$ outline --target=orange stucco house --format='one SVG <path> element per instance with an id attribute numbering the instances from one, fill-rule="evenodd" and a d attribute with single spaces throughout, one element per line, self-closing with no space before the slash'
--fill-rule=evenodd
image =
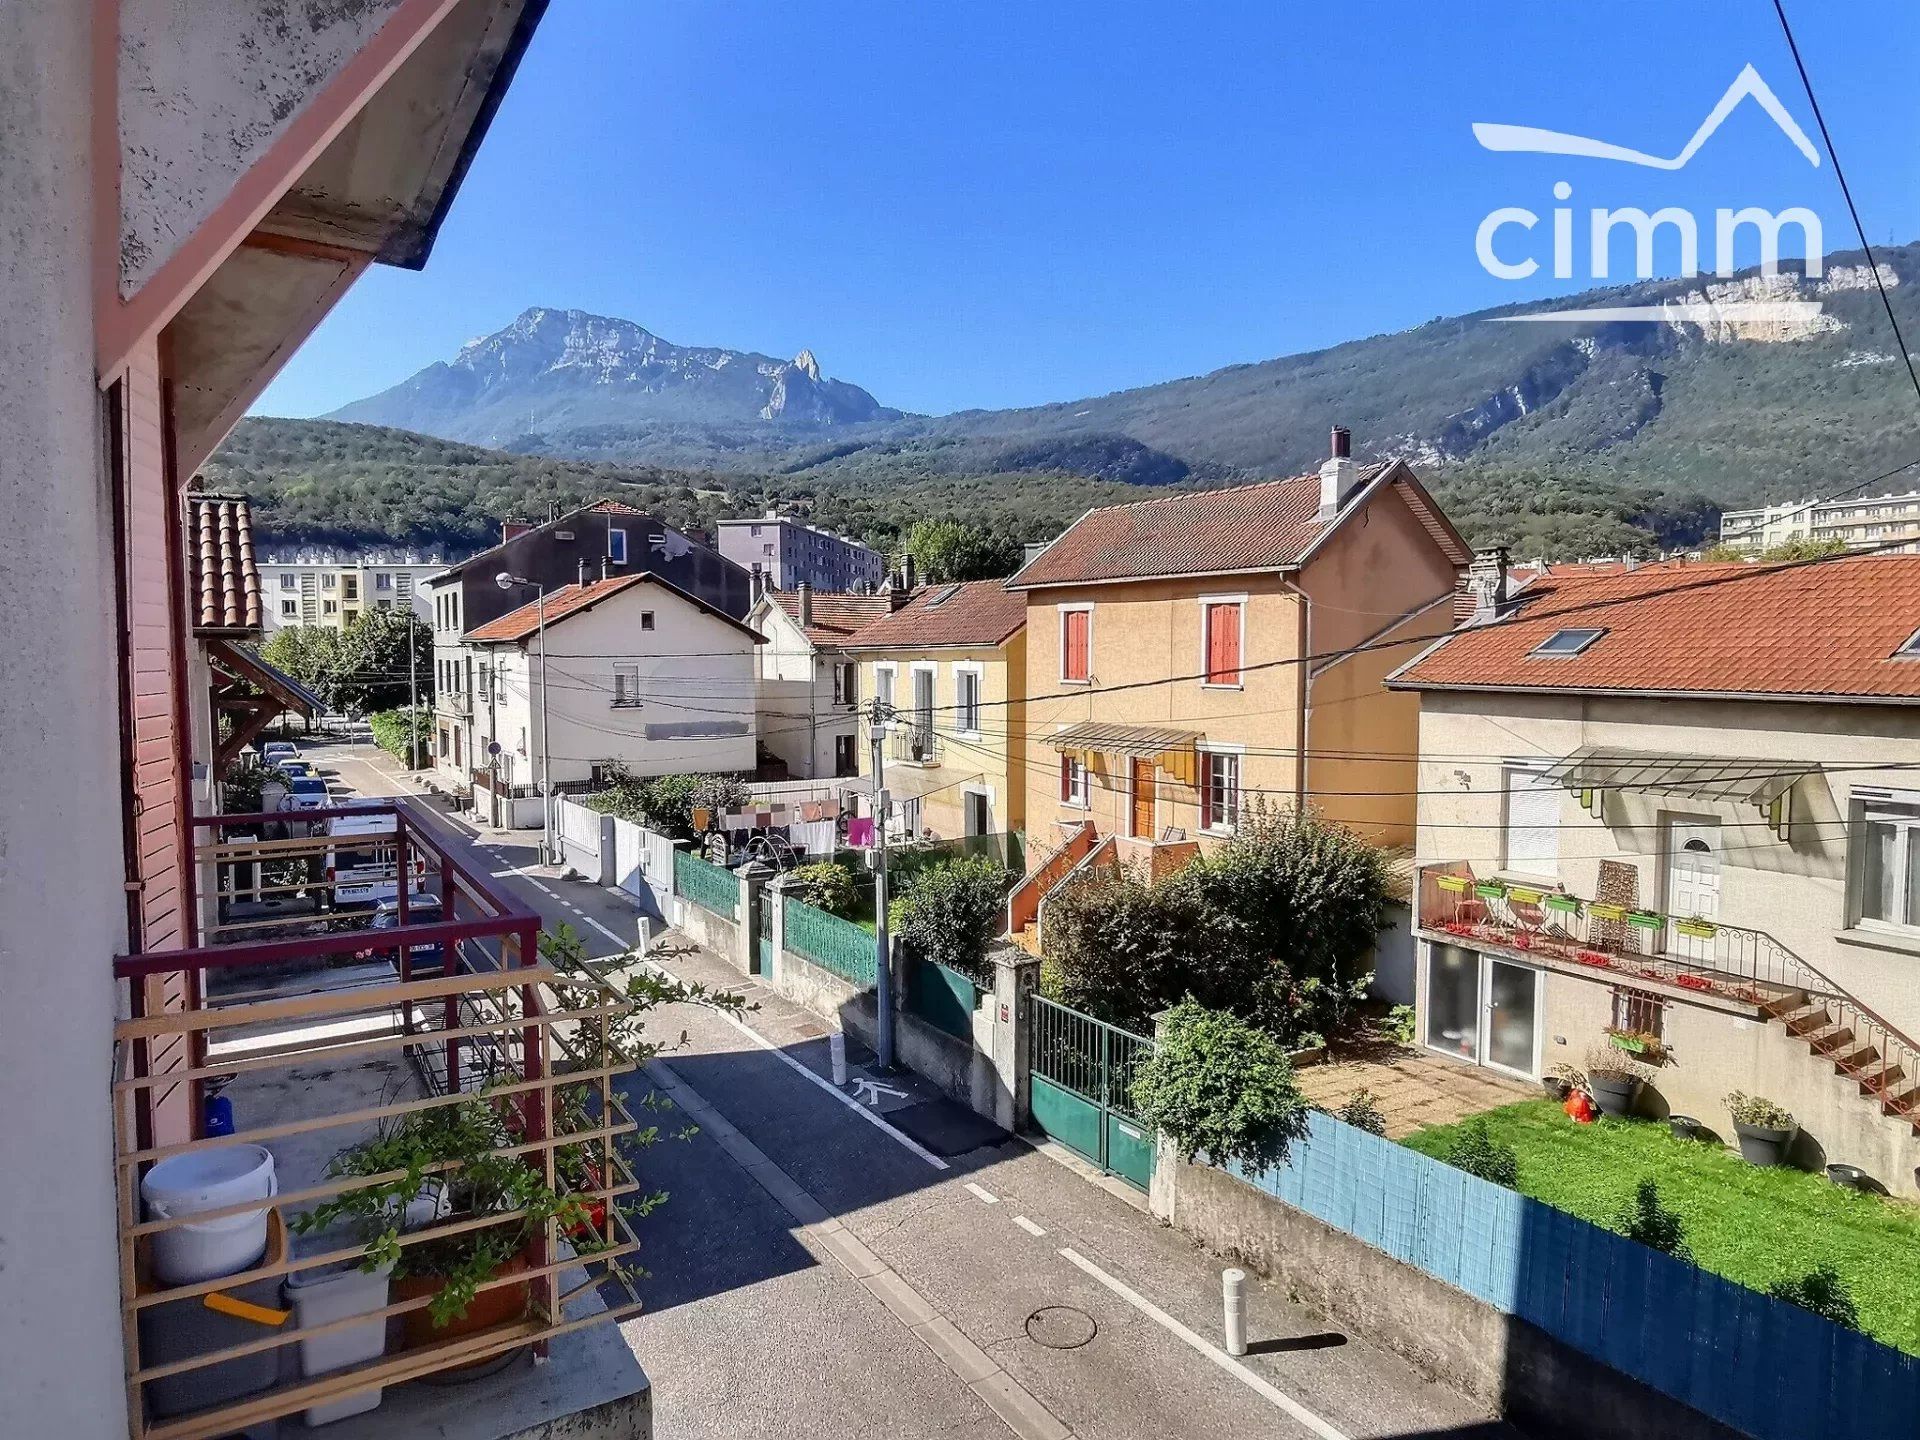
<path id="1" fill-rule="evenodd" d="M 1346 430 L 1334 430 L 1331 456 L 1317 474 L 1223 490 L 1181 494 L 1088 512 L 1007 582 L 1027 603 L 1027 820 L 1033 865 L 1060 870 L 1109 840 L 1119 861 L 1141 861 L 1157 872 L 1185 862 L 1200 845 L 1231 835 L 1254 799 L 1309 807 L 1381 844 L 1407 844 L 1414 836 L 1417 708 L 1381 685 L 1384 677 L 1450 628 L 1456 581 L 1472 553 L 1404 462 L 1357 465 Z"/>

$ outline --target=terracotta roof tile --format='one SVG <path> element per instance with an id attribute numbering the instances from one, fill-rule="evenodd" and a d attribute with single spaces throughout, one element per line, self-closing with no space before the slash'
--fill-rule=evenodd
<path id="1" fill-rule="evenodd" d="M 843 645 L 863 627 L 893 612 L 895 602 L 886 595 L 861 595 L 833 592 L 814 592 L 811 597 L 813 623 L 804 629 L 807 639 L 815 645 Z M 802 609 L 798 591 L 769 591 L 768 597 L 797 623 Z"/>
<path id="2" fill-rule="evenodd" d="M 930 585 L 916 591 L 906 605 L 862 628 L 849 643 L 860 648 L 903 648 L 971 645 L 993 647 L 1004 643 L 1023 627 L 1027 616 L 1025 595 L 1009 592 L 1002 581 L 988 580 L 958 584 Z"/>
<path id="3" fill-rule="evenodd" d="M 632 588 L 643 585 L 655 587 L 720 620 L 751 637 L 756 644 L 764 638 L 733 616 L 649 572 L 562 586 L 547 595 L 544 602 L 545 619 L 548 626 Z M 476 643 L 504 643 L 524 640 L 534 635 L 540 626 L 541 603 L 535 600 L 467 632 L 463 639 Z"/>
<path id="4" fill-rule="evenodd" d="M 1319 517 L 1320 481 L 1316 474 L 1226 489 L 1186 493 L 1093 510 L 1081 518 L 1007 583 L 1014 588 L 1116 579 L 1283 568 L 1294 564 L 1325 528 Z M 1379 464 L 1361 471 L 1362 484 L 1375 479 L 1384 467 Z"/>
<path id="5" fill-rule="evenodd" d="M 242 497 L 194 492 L 188 496 L 188 549 L 195 632 L 257 632 L 262 629 L 261 588 L 254 552 L 249 501 Z"/>
<path id="6" fill-rule="evenodd" d="M 1573 567 L 1539 576 L 1519 594 L 1511 619 L 1458 631 L 1398 673 L 1392 684 L 1411 688 L 1520 688 L 1544 691 L 1609 691 L 1920 700 L 1920 659 L 1892 657 L 1920 628 L 1920 555 L 1858 555 L 1795 565 L 1697 564 L 1605 571 Z M 1562 629 L 1600 629 L 1603 635 L 1568 658 L 1541 658 L 1531 652 Z"/>

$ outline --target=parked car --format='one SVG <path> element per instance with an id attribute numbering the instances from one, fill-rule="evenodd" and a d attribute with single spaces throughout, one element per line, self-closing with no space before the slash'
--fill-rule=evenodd
<path id="1" fill-rule="evenodd" d="M 443 973 L 445 950 L 442 944 L 434 942 L 411 946 L 408 970 L 411 979 Z M 408 925 L 437 923 L 444 917 L 441 897 L 424 893 L 408 897 Z M 398 898 L 381 902 L 375 909 L 370 928 L 374 930 L 390 930 L 400 926 Z M 361 952 L 361 958 L 381 955 L 397 963 L 398 957 L 396 950 L 380 951 L 377 947 Z"/>
<path id="2" fill-rule="evenodd" d="M 280 758 L 297 759 L 299 754 L 298 747 L 291 741 L 278 740 L 265 742 L 260 748 L 260 754 L 264 764 L 271 766 Z"/>
<path id="3" fill-rule="evenodd" d="M 281 803 L 281 809 L 306 810 L 329 808 L 331 800 L 326 781 L 314 776 L 303 776 L 290 779 L 288 783 L 288 792 Z"/>
<path id="4" fill-rule="evenodd" d="M 332 904 L 335 909 L 369 909 L 398 896 L 396 832 L 396 819 L 393 813 L 337 816 L 327 821 L 328 843 L 326 877 L 332 887 Z M 416 861 L 410 879 L 410 895 L 425 894 L 424 862 Z"/>
<path id="5" fill-rule="evenodd" d="M 299 778 L 311 777 L 314 773 L 313 768 L 306 762 L 297 759 L 283 758 L 274 762 L 272 768 L 284 779 L 288 781 Z"/>

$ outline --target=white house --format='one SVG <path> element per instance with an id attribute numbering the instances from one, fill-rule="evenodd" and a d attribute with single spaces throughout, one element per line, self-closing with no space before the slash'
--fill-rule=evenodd
<path id="1" fill-rule="evenodd" d="M 760 744 L 797 779 L 857 776 L 863 734 L 859 722 L 858 664 L 844 649 L 864 626 L 893 612 L 910 597 L 903 589 L 867 595 L 815 592 L 809 585 L 788 591 L 772 590 L 760 596 L 748 616 L 748 624 L 767 639 L 756 655 L 757 698 Z"/>
<path id="2" fill-rule="evenodd" d="M 756 765 L 755 650 L 762 638 L 748 626 L 647 572 L 562 587 L 544 597 L 544 663 L 541 642 L 541 603 L 530 603 L 466 632 L 451 659 L 461 670 L 467 713 L 436 716 L 435 757 L 443 777 L 491 811 L 497 823 L 510 823 L 505 801 L 537 797 L 545 765 L 555 789 L 584 788 L 613 766 L 639 776 L 695 772 L 751 773 Z M 524 825 L 538 823 L 538 807 L 521 805 L 513 819 Z"/>

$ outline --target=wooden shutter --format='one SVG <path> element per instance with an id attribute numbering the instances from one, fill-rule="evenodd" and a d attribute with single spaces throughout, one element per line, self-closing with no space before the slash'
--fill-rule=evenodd
<path id="1" fill-rule="evenodd" d="M 1090 613 L 1086 611 L 1067 611 L 1064 618 L 1064 658 L 1063 678 L 1070 680 L 1084 680 L 1090 677 L 1089 635 L 1090 631 Z"/>
<path id="2" fill-rule="evenodd" d="M 1207 666 L 1207 681 L 1212 684 L 1238 684 L 1241 677 L 1241 608 L 1237 603 L 1208 604 L 1205 615 Z"/>
<path id="3" fill-rule="evenodd" d="M 1073 798 L 1072 771 L 1073 759 L 1070 755 L 1062 754 L 1059 759 L 1060 799 L 1063 803 L 1070 802 Z"/>

